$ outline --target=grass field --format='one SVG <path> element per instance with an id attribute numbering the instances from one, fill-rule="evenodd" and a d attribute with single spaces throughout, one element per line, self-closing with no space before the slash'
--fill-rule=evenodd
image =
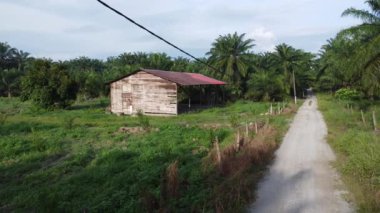
<path id="1" fill-rule="evenodd" d="M 323 114 L 328 126 L 328 141 L 338 155 L 336 166 L 342 174 L 344 182 L 353 194 L 355 202 L 357 205 L 359 212 L 380 212 L 380 132 L 375 132 L 373 127 L 372 116 L 372 112 L 375 111 L 377 121 L 380 121 L 380 102 L 356 101 L 339 101 L 328 95 L 318 95 L 319 107 Z M 363 112 L 365 124 L 363 121 L 361 111 Z"/>
<path id="2" fill-rule="evenodd" d="M 109 101 L 105 98 L 79 103 L 66 110 L 44 111 L 33 106 L 28 102 L 21 102 L 17 99 L 0 98 L 0 211 L 72 212 L 87 211 L 113 212 L 118 211 L 125 212 L 158 211 L 189 212 L 235 211 L 243 210 L 246 204 L 252 200 L 254 195 L 254 186 L 270 161 L 276 146 L 287 129 L 295 108 L 274 116 L 259 115 L 268 111 L 269 103 L 239 102 L 222 107 L 171 117 L 141 117 L 117 116 L 104 113 Z M 248 136 L 244 140 L 246 144 L 239 152 L 231 151 L 234 144 L 236 126 L 255 121 L 259 123 L 259 132 L 256 136 L 251 128 Z M 215 163 L 216 147 L 214 143 L 215 135 L 219 139 L 223 165 Z M 140 127 L 145 127 L 134 133 L 120 131 L 120 127 Z"/>

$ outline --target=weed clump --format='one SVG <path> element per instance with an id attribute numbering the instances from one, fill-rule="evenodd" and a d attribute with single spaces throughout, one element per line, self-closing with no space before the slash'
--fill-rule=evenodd
<path id="1" fill-rule="evenodd" d="M 63 127 L 66 129 L 72 129 L 74 127 L 76 118 L 71 116 L 67 116 L 69 117 L 64 117 L 63 120 Z"/>
<path id="2" fill-rule="evenodd" d="M 239 118 L 237 114 L 232 114 L 229 118 L 229 120 L 231 127 L 236 128 L 239 126 Z"/>
<path id="3" fill-rule="evenodd" d="M 143 114 L 144 113 L 140 110 L 141 111 L 138 111 L 137 115 L 139 123 L 140 126 L 145 130 L 149 130 L 150 128 L 151 127 L 149 118 Z"/>
<path id="4" fill-rule="evenodd" d="M 6 121 L 6 120 L 8 117 L 8 115 L 6 113 L 0 112 L 0 126 L 4 125 Z"/>

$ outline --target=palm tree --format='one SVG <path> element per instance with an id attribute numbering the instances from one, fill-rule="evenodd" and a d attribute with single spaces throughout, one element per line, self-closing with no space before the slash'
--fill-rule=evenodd
<path id="1" fill-rule="evenodd" d="M 346 30 L 347 31 L 353 32 L 358 31 L 379 31 L 380 17 L 380 1 L 378 0 L 368 0 L 364 2 L 370 7 L 371 11 L 357 9 L 352 7 L 345 10 L 342 14 L 342 16 L 352 16 L 360 19 L 364 22 L 362 24 L 352 27 Z"/>
<path id="2" fill-rule="evenodd" d="M 11 46 L 6 43 L 4 43 L 0 42 L 0 68 L 6 69 L 7 68 L 11 68 L 14 64 L 15 62 L 14 57 L 16 50 L 17 52 L 16 48 L 12 48 Z"/>
<path id="3" fill-rule="evenodd" d="M 236 31 L 234 34 L 228 34 L 224 36 L 219 36 L 214 43 L 213 41 L 210 51 L 206 54 L 210 56 L 209 60 L 212 65 L 220 71 L 218 74 L 222 79 L 235 84 L 240 84 L 243 77 L 247 74 L 247 70 L 250 63 L 251 57 L 250 49 L 255 46 L 253 45 L 254 39 L 245 39 L 245 34 L 238 35 Z"/>
<path id="4" fill-rule="evenodd" d="M 368 95 L 373 97 L 375 93 L 380 93 L 380 72 L 379 68 L 380 62 L 380 0 L 368 0 L 364 2 L 369 6 L 370 10 L 362 10 L 354 8 L 349 8 L 345 10 L 342 14 L 342 16 L 350 16 L 355 17 L 361 19 L 363 23 L 352 27 L 342 31 L 339 35 L 341 37 L 345 36 L 351 38 L 359 44 L 352 58 L 356 61 L 359 67 L 359 75 L 362 79 L 361 83 L 363 88 L 366 88 L 365 91 Z"/>
<path id="5" fill-rule="evenodd" d="M 299 59 L 299 55 L 296 49 L 288 45 L 283 43 L 284 44 L 277 45 L 275 49 L 275 53 L 274 53 L 277 59 L 278 64 L 279 64 L 282 71 L 284 72 L 285 78 L 290 83 L 294 86 L 293 87 L 294 102 L 297 103 L 296 92 L 295 70 L 295 66 L 296 66 Z M 289 76 L 292 75 L 292 77 Z"/>
<path id="6" fill-rule="evenodd" d="M 26 62 L 29 58 L 29 55 L 31 55 L 27 52 L 25 52 L 21 50 L 16 50 L 14 53 L 14 57 L 17 62 L 18 71 L 22 71 L 24 66 Z"/>
<path id="7" fill-rule="evenodd" d="M 259 70 L 252 74 L 250 80 L 248 80 L 248 90 L 246 94 L 246 97 L 261 101 L 267 101 L 278 100 L 276 101 L 282 100 L 285 94 L 285 87 L 283 79 L 283 75 L 279 75 L 271 70 Z"/>
<path id="8" fill-rule="evenodd" d="M 169 70 L 172 65 L 172 61 L 170 57 L 165 53 L 150 53 L 148 57 L 149 64 L 149 68 L 156 69 Z"/>
<path id="9" fill-rule="evenodd" d="M 0 90 L 5 90 L 6 95 L 7 93 L 8 98 L 11 98 L 14 91 L 15 90 L 19 87 L 19 80 L 21 75 L 19 71 L 17 69 L 13 68 L 12 69 L 8 69 L 0 70 Z"/>

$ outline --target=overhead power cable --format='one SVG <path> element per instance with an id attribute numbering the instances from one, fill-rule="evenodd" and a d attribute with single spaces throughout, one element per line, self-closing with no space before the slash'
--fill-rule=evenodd
<path id="1" fill-rule="evenodd" d="M 137 26 L 142 29 L 146 31 L 157 38 L 171 46 L 190 57 L 195 60 L 211 68 L 216 71 L 218 71 L 218 69 L 217 69 L 205 62 L 199 59 L 186 51 L 182 49 L 165 39 L 148 29 L 122 13 L 114 8 L 110 6 L 104 2 L 100 0 L 97 0 L 99 3 L 116 13 Z"/>

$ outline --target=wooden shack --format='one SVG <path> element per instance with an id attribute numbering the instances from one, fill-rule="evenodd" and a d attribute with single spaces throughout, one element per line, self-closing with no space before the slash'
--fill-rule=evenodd
<path id="1" fill-rule="evenodd" d="M 134 72 L 110 82 L 111 112 L 118 114 L 125 114 L 130 115 L 135 114 L 140 111 L 145 114 L 160 115 L 178 115 L 178 88 L 182 87 L 200 85 L 224 85 L 225 83 L 198 73 L 178 72 L 147 69 L 140 69 Z"/>

